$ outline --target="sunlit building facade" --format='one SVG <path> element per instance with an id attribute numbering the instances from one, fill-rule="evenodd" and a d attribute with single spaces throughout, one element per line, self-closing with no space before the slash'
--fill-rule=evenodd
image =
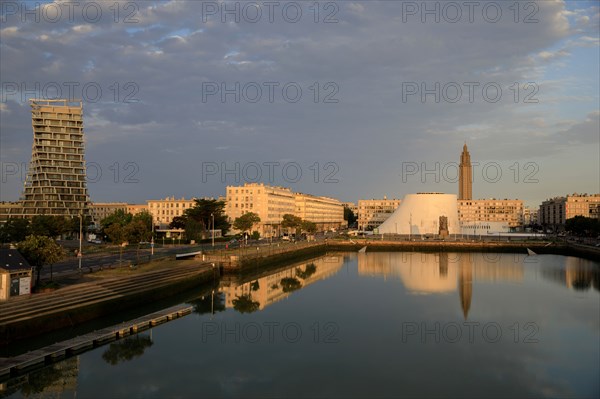
<path id="1" fill-rule="evenodd" d="M 581 216 L 600 219 L 600 194 L 579 194 L 575 193 L 564 197 L 555 197 L 542 202 L 539 211 L 538 222 L 543 226 L 559 229 L 563 229 L 567 220 L 576 216 Z"/>
<path id="2" fill-rule="evenodd" d="M 344 218 L 343 204 L 339 200 L 331 198 L 311 195 L 309 194 L 295 193 L 295 215 L 305 220 L 315 223 L 318 231 L 323 231 L 333 229 L 338 229 L 343 225 L 345 225 Z"/>
<path id="3" fill-rule="evenodd" d="M 388 199 L 384 195 L 384 199 L 378 199 L 358 200 L 357 210 L 358 228 L 360 230 L 371 230 L 379 226 L 389 218 L 400 205 L 402 200 L 398 199 Z"/>
<path id="4" fill-rule="evenodd" d="M 226 214 L 231 224 L 239 217 L 248 212 L 256 213 L 261 221 L 253 227 L 253 231 L 257 231 L 263 236 L 270 237 L 283 235 L 281 224 L 284 214 L 290 214 L 315 223 L 318 231 L 339 227 L 345 224 L 343 217 L 343 206 L 340 200 L 300 193 L 295 193 L 289 188 L 265 185 L 264 183 L 246 183 L 242 186 L 227 186 L 226 191 Z"/>
<path id="5" fill-rule="evenodd" d="M 469 200 L 458 200 L 458 210 L 460 223 L 465 225 L 472 224 L 476 222 L 487 222 L 502 223 L 506 225 L 508 229 L 513 231 L 521 229 L 524 224 L 524 201 L 516 199 L 491 199 Z"/>
<path id="6" fill-rule="evenodd" d="M 150 212 L 153 218 L 154 225 L 161 229 L 167 229 L 175 217 L 184 215 L 185 210 L 193 207 L 195 203 L 195 198 L 187 199 L 183 198 L 177 199 L 173 196 L 157 200 L 148 200 L 147 205 L 143 207 Z"/>

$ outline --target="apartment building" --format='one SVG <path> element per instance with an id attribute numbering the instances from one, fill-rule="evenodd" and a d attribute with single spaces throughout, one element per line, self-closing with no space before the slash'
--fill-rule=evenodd
<path id="1" fill-rule="evenodd" d="M 358 226 L 359 230 L 371 230 L 377 227 L 390 217 L 393 212 L 399 207 L 402 200 L 398 199 L 388 199 L 384 195 L 384 199 L 377 199 L 359 200 L 357 208 L 358 210 Z"/>
<path id="2" fill-rule="evenodd" d="M 246 213 L 251 212 L 256 213 L 262 221 L 253 228 L 263 236 L 277 236 L 282 235 L 281 224 L 284 215 L 288 213 L 317 224 L 317 229 L 320 231 L 332 228 L 338 228 L 344 224 L 342 203 L 338 200 L 332 198 L 315 196 L 307 194 L 295 193 L 289 188 L 265 185 L 264 183 L 245 183 L 244 186 L 227 186 L 226 191 L 226 213 L 231 223 L 237 218 Z"/>
<path id="3" fill-rule="evenodd" d="M 493 199 L 465 200 L 457 200 L 459 221 L 462 224 L 471 224 L 477 222 L 501 222 L 507 224 L 511 230 L 519 230 L 523 227 L 524 221 L 524 205 L 523 200 L 513 199 Z"/>
<path id="4" fill-rule="evenodd" d="M 155 225 L 160 229 L 168 229 L 169 224 L 171 223 L 174 217 L 182 216 L 185 211 L 186 210 L 193 207 L 195 203 L 195 198 L 189 199 L 182 198 L 177 199 L 173 196 L 157 200 L 148 200 L 146 206 L 143 206 L 151 213 Z"/>
<path id="5" fill-rule="evenodd" d="M 578 216 L 590 217 L 600 219 L 600 194 L 579 194 L 575 193 L 564 197 L 555 197 L 542 202 L 539 209 L 538 222 L 543 226 L 554 227 L 560 229 L 564 228 L 566 220 Z"/>

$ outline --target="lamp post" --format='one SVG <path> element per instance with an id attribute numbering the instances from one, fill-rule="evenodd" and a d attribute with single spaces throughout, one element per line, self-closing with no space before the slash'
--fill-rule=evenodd
<path id="1" fill-rule="evenodd" d="M 214 213 L 211 213 L 212 223 L 212 246 L 214 249 L 214 236 L 215 232 L 214 217 Z"/>
<path id="2" fill-rule="evenodd" d="M 152 225 L 151 242 L 151 256 L 155 255 L 154 254 L 154 218 L 152 215 Z"/>

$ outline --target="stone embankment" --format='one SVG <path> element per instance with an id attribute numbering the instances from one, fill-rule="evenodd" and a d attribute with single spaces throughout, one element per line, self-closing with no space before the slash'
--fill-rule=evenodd
<path id="1" fill-rule="evenodd" d="M 5 344 L 18 339 L 23 339 L 50 331 L 71 326 L 112 313 L 118 310 L 125 310 L 147 302 L 165 298 L 187 289 L 218 279 L 218 269 L 209 264 L 198 263 L 197 265 L 173 268 L 108 279 L 65 287 L 53 292 L 14 297 L 8 301 L 0 303 L 0 344 Z"/>

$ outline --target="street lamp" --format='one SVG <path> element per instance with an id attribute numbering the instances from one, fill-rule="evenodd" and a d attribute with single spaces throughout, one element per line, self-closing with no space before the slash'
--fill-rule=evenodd
<path id="1" fill-rule="evenodd" d="M 155 255 L 154 254 L 154 217 L 152 214 L 152 225 L 151 242 L 151 256 Z"/>
<path id="2" fill-rule="evenodd" d="M 214 238 L 215 230 L 214 219 L 214 215 L 215 214 L 211 213 L 212 223 L 212 247 L 214 247 Z"/>

